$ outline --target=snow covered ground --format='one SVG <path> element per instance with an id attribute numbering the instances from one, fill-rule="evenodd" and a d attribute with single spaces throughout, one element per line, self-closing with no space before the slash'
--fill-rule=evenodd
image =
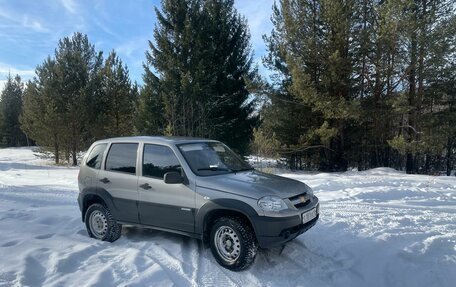
<path id="1" fill-rule="evenodd" d="M 260 252 L 252 268 L 245 272 L 234 273 L 220 267 L 206 248 L 197 240 L 162 232 L 130 227 L 123 229 L 122 237 L 114 243 L 101 242 L 88 238 L 77 204 L 77 168 L 55 167 L 45 161 L 36 159 L 30 149 L 0 149 L 0 286 L 257 286 L 456 286 L 456 177 L 406 175 L 387 168 L 374 169 L 366 172 L 326 173 L 313 174 L 291 173 L 282 175 L 304 181 L 311 186 L 321 201 L 321 219 L 316 226 L 287 245 L 280 255 L 280 248 Z"/>

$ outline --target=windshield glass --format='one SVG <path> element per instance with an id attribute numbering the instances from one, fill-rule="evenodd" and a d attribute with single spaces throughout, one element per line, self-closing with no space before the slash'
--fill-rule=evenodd
<path id="1" fill-rule="evenodd" d="M 214 175 L 249 170 L 254 169 L 244 161 L 239 156 L 226 146 L 224 144 L 216 142 L 199 142 L 197 143 L 182 144 L 178 146 L 194 173 L 201 176 Z"/>

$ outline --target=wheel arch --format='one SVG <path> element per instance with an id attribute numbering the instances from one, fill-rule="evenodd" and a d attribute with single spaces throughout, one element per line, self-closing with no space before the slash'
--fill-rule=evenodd
<path id="1" fill-rule="evenodd" d="M 82 221 L 85 222 L 85 215 L 88 208 L 93 204 L 97 203 L 101 204 L 112 211 L 112 197 L 106 192 L 101 192 L 98 190 L 88 190 L 82 192 L 82 200 L 81 211 Z"/>
<path id="2" fill-rule="evenodd" d="M 207 243 L 211 227 L 215 220 L 221 217 L 227 217 L 232 216 L 239 217 L 247 222 L 253 229 L 256 237 L 256 228 L 252 217 L 257 215 L 256 211 L 250 206 L 244 202 L 238 200 L 232 199 L 216 199 L 208 202 L 200 208 L 196 216 L 195 221 L 195 231 L 200 234 L 203 241 Z"/>

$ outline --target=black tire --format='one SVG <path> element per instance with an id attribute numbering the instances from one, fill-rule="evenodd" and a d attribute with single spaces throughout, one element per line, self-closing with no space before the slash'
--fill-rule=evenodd
<path id="1" fill-rule="evenodd" d="M 258 246 L 253 229 L 248 222 L 238 217 L 233 217 L 221 217 L 215 221 L 210 234 L 210 245 L 212 253 L 217 262 L 223 267 L 233 271 L 239 271 L 244 270 L 250 267 L 254 261 L 258 250 Z M 232 243 L 225 244 L 216 243 L 224 240 L 221 238 L 228 238 L 225 242 L 229 241 Z M 232 252 L 228 254 L 223 252 L 222 250 L 226 251 L 227 245 Z M 223 254 L 234 257 L 229 260 L 225 259 Z M 236 251 L 232 249 L 236 247 Z M 232 247 L 231 244 L 235 244 Z M 222 244 L 225 247 L 221 247 Z"/>
<path id="2" fill-rule="evenodd" d="M 90 205 L 85 214 L 85 223 L 89 236 L 103 241 L 113 242 L 117 240 L 121 235 L 122 227 L 113 217 L 109 209 L 101 204 L 97 203 Z M 95 221 L 99 222 L 98 227 L 97 231 L 93 225 L 96 223 L 90 224 Z M 92 217 L 93 215 L 93 221 Z"/>

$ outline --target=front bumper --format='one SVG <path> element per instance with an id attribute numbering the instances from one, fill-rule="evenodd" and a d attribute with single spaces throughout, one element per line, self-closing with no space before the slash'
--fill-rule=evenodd
<path id="1" fill-rule="evenodd" d="M 318 202 L 318 198 L 314 197 L 312 200 L 312 204 L 304 209 L 297 210 L 297 214 L 293 216 L 281 217 L 277 217 L 257 216 L 252 219 L 256 233 L 258 242 L 261 248 L 269 248 L 281 245 L 295 238 L 308 230 L 315 225 L 319 218 L 319 212 L 317 212 L 317 216 L 310 221 L 303 224 L 302 221 L 302 214 L 316 207 L 319 211 Z"/>

